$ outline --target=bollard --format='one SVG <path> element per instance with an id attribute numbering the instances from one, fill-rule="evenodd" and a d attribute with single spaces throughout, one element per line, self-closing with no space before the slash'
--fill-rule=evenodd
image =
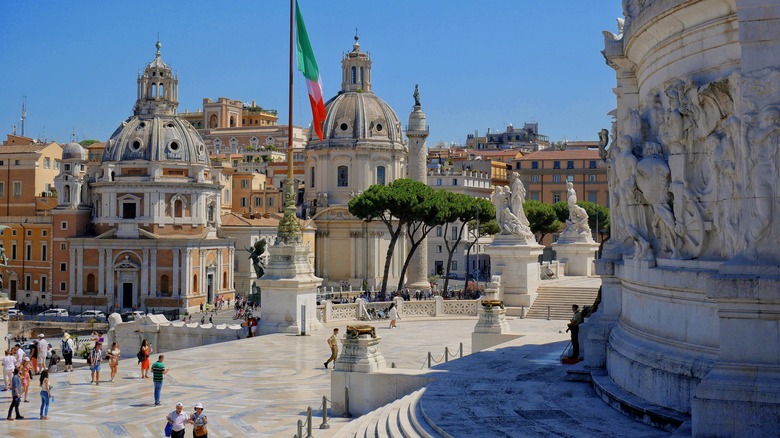
<path id="1" fill-rule="evenodd" d="M 432 356 L 430 352 L 428 352 L 427 363 L 428 361 L 428 366 L 429 370 L 431 368 Z"/>
<path id="2" fill-rule="evenodd" d="M 294 436 L 297 438 L 302 438 L 303 430 L 303 425 L 302 420 L 299 419 L 297 422 L 297 434 Z"/>
<path id="3" fill-rule="evenodd" d="M 306 438 L 313 438 L 312 429 L 312 409 L 309 405 L 309 407 L 307 407 L 307 434 Z"/>
<path id="4" fill-rule="evenodd" d="M 463 344 L 461 341 L 459 348 L 459 354 L 460 352 L 459 357 L 462 358 L 463 356 Z"/>
<path id="5" fill-rule="evenodd" d="M 548 305 L 547 308 L 547 314 L 548 312 L 547 319 L 548 321 L 551 320 L 551 306 Z"/>
<path id="6" fill-rule="evenodd" d="M 345 418 L 351 418 L 352 416 L 350 412 L 349 405 L 349 392 L 348 387 L 345 387 L 345 412 L 343 416 Z"/>
<path id="7" fill-rule="evenodd" d="M 448 361 L 449 355 L 449 351 L 447 346 L 445 346 L 444 360 L 446 364 Z"/>
<path id="8" fill-rule="evenodd" d="M 521 306 L 521 311 L 520 318 L 523 319 L 525 318 L 525 307 L 523 306 Z"/>
<path id="9" fill-rule="evenodd" d="M 323 405 L 322 416 L 323 419 L 321 424 L 318 429 L 329 429 L 330 425 L 328 424 L 327 411 L 327 400 L 326 396 L 323 396 L 322 407 Z"/>

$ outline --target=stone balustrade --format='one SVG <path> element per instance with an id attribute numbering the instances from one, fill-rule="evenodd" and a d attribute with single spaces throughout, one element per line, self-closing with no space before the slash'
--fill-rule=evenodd
<path id="1" fill-rule="evenodd" d="M 400 317 L 437 317 L 458 315 L 473 316 L 478 316 L 479 300 L 446 300 L 437 296 L 432 300 L 412 301 L 395 300 Z M 318 307 L 317 317 L 321 322 L 344 321 L 366 319 L 366 313 L 377 315 L 376 319 L 383 319 L 392 302 L 367 302 L 362 299 L 357 299 L 355 303 L 341 304 L 333 304 L 328 301 Z M 361 311 L 361 305 L 365 309 Z"/>

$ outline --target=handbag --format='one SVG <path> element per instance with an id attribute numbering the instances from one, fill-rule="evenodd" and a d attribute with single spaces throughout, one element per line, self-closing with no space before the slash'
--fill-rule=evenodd
<path id="1" fill-rule="evenodd" d="M 170 422 L 166 422 L 166 427 L 165 425 L 164 432 L 166 437 L 170 437 L 172 432 L 172 425 Z"/>
<path id="2" fill-rule="evenodd" d="M 141 363 L 143 361 L 144 357 L 144 355 L 142 351 L 139 351 L 136 356 L 138 360 L 138 363 Z"/>
<path id="3" fill-rule="evenodd" d="M 205 425 L 196 425 L 194 428 L 194 435 L 197 437 L 204 436 L 208 433 L 207 429 Z"/>

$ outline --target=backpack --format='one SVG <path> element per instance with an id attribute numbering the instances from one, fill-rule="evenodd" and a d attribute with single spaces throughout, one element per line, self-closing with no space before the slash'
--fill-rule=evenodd
<path id="1" fill-rule="evenodd" d="M 62 340 L 62 353 L 65 354 L 70 354 L 72 353 L 72 349 L 70 343 L 66 340 Z"/>

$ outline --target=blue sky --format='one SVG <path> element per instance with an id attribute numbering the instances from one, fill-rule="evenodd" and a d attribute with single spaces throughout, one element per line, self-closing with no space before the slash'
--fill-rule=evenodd
<path id="1" fill-rule="evenodd" d="M 373 91 L 394 109 L 405 126 L 411 108 L 414 84 L 419 84 L 422 103 L 430 126 L 429 146 L 439 141 L 463 144 L 467 134 L 538 121 L 541 132 L 554 140 L 597 140 L 597 132 L 611 123 L 606 113 L 615 107 L 613 71 L 604 63 L 602 30 L 615 31 L 615 19 L 621 12 L 621 0 L 513 0 L 462 1 L 458 0 L 299 0 L 320 68 L 325 96 L 331 97 L 339 91 L 341 53 L 351 50 L 357 26 L 362 50 L 371 53 Z M 279 111 L 280 123 L 287 123 L 287 79 L 289 3 L 285 0 L 239 1 L 147 1 L 119 2 L 75 1 L 71 2 L 7 0 L 0 4 L 0 133 L 4 136 L 19 119 L 23 95 L 27 95 L 26 135 L 68 142 L 74 126 L 79 140 L 92 138 L 105 141 L 122 121 L 130 115 L 136 98 L 136 73 L 154 58 L 156 37 L 159 31 L 164 60 L 179 73 L 179 111 L 199 109 L 204 97 L 239 99 Z M 295 73 L 294 124 L 309 126 L 311 115 L 302 75 Z"/>

